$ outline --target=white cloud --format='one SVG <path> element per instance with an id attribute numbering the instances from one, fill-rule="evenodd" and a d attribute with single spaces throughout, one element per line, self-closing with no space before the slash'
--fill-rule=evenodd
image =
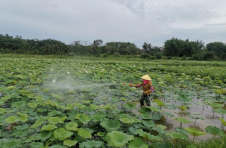
<path id="1" fill-rule="evenodd" d="M 174 36 L 175 37 L 189 38 L 191 40 L 197 40 L 195 39 L 205 40 L 209 42 L 218 39 L 223 41 L 223 37 L 221 34 L 226 32 L 226 11 L 224 7 L 226 4 L 225 0 L 210 1 L 202 0 L 197 1 L 193 0 L 151 0 L 81 0 L 47 0 L 9 0 L 5 1 L 0 1 L 0 26 L 2 34 L 8 33 L 10 35 L 20 35 L 26 38 L 37 38 L 41 39 L 52 38 L 68 43 L 69 43 L 75 40 L 79 40 L 91 42 L 96 39 L 101 39 L 105 42 L 114 41 L 134 42 L 139 48 L 145 42 L 153 43 L 152 45 L 162 45 L 165 40 Z"/>

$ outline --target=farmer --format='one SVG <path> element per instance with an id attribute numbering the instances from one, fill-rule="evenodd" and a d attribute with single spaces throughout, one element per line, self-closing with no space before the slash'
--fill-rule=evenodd
<path id="1" fill-rule="evenodd" d="M 145 106 L 144 105 L 144 101 L 146 102 L 147 106 L 148 106 L 152 105 L 150 103 L 149 97 L 150 95 L 154 90 L 154 88 L 151 81 L 151 79 L 147 74 L 141 77 L 143 80 L 143 82 L 142 83 L 137 85 L 131 84 L 129 84 L 130 86 L 135 87 L 137 88 L 142 86 L 143 93 L 140 100 L 141 107 Z"/>

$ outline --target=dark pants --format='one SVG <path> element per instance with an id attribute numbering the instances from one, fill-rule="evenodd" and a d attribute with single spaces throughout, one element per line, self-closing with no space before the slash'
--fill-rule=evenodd
<path id="1" fill-rule="evenodd" d="M 150 102 L 149 97 L 148 95 L 142 95 L 140 101 L 141 107 L 144 106 L 144 100 L 146 102 L 147 106 L 150 106 Z"/>

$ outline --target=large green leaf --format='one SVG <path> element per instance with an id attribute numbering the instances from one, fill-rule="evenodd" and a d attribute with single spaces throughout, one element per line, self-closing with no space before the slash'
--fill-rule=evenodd
<path id="1" fill-rule="evenodd" d="M 221 118 L 219 120 L 221 121 L 224 126 L 226 126 L 226 121 Z"/>
<path id="2" fill-rule="evenodd" d="M 28 106 L 32 108 L 36 108 L 38 105 L 38 103 L 28 103 Z"/>
<path id="3" fill-rule="evenodd" d="M 165 105 L 163 101 L 159 99 L 154 99 L 153 101 L 157 103 L 157 105 L 161 107 Z"/>
<path id="4" fill-rule="evenodd" d="M 135 122 L 134 121 L 131 117 L 130 119 L 128 118 L 120 118 L 120 121 L 127 124 L 131 124 Z"/>
<path id="5" fill-rule="evenodd" d="M 91 138 L 92 135 L 91 135 L 90 131 L 82 128 L 80 128 L 78 134 L 79 135 L 84 138 Z"/>
<path id="6" fill-rule="evenodd" d="M 137 137 L 135 138 L 130 142 L 129 143 L 128 147 L 131 148 L 148 148 L 149 147 L 147 143 L 144 142 L 142 138 Z"/>
<path id="7" fill-rule="evenodd" d="M 65 127 L 66 130 L 71 131 L 76 131 L 78 126 L 78 124 L 73 122 L 69 122 L 71 123 L 68 123 Z"/>
<path id="8" fill-rule="evenodd" d="M 54 137 L 59 140 L 64 140 L 72 136 L 70 135 L 73 135 L 73 132 L 66 131 L 64 128 L 60 128 L 54 131 Z"/>
<path id="9" fill-rule="evenodd" d="M 5 113 L 7 111 L 3 108 L 0 108 L 0 115 Z"/>
<path id="10" fill-rule="evenodd" d="M 142 122 L 146 127 L 150 128 L 154 128 L 156 126 L 154 122 L 151 121 L 153 120 L 143 120 Z"/>
<path id="11" fill-rule="evenodd" d="M 177 122 L 185 123 L 189 123 L 193 122 L 184 118 L 175 118 L 175 120 L 179 121 Z"/>
<path id="12" fill-rule="evenodd" d="M 104 147 L 104 142 L 100 141 L 87 141 L 82 143 L 81 144 L 80 142 L 79 147 L 84 148 L 100 148 Z"/>
<path id="13" fill-rule="evenodd" d="M 130 109 L 136 109 L 137 107 L 136 103 L 126 103 L 125 106 L 125 108 Z"/>
<path id="14" fill-rule="evenodd" d="M 122 147 L 130 141 L 134 139 L 134 136 L 125 134 L 121 132 L 116 131 L 112 131 L 114 132 L 109 133 L 106 135 L 106 139 L 108 143 L 109 146 Z"/>
<path id="15" fill-rule="evenodd" d="M 188 140 L 188 136 L 181 133 L 172 132 L 168 132 L 167 134 L 166 132 L 166 135 L 171 137 L 173 139 L 181 139 Z"/>
<path id="16" fill-rule="evenodd" d="M 205 135 L 207 134 L 197 129 L 193 128 L 185 128 L 185 130 L 189 132 L 191 135 L 196 136 Z"/>
<path id="17" fill-rule="evenodd" d="M 58 123 L 63 123 L 63 121 L 58 117 L 48 117 L 47 119 L 49 123 L 50 124 L 54 124 L 54 125 Z"/>
<path id="18" fill-rule="evenodd" d="M 87 124 L 90 120 L 90 119 L 87 115 L 81 114 L 77 114 L 76 117 L 76 119 L 79 119 L 83 124 Z"/>
<path id="19" fill-rule="evenodd" d="M 42 133 L 37 133 L 39 134 L 35 135 L 34 139 L 37 140 L 45 141 L 49 138 L 51 137 L 52 133 L 53 132 L 40 132 Z"/>
<path id="20" fill-rule="evenodd" d="M 66 140 L 64 140 L 63 145 L 65 145 L 71 147 L 77 143 L 77 141 L 72 140 L 68 139 Z"/>
<path id="21" fill-rule="evenodd" d="M 208 133 L 215 135 L 224 136 L 225 134 L 223 131 L 216 127 L 210 126 L 209 126 L 205 128 L 207 134 Z"/>
<path id="22" fill-rule="evenodd" d="M 49 124 L 44 126 L 41 128 L 41 131 L 50 131 L 56 128 L 57 128 L 57 126 Z"/>
<path id="23" fill-rule="evenodd" d="M 106 130 L 110 132 L 111 131 L 115 131 L 119 129 L 120 128 L 120 124 L 118 120 L 110 120 L 106 119 L 102 121 L 101 120 L 100 125 L 106 129 Z"/>
<path id="24" fill-rule="evenodd" d="M 31 127 L 32 128 L 36 128 L 41 125 L 42 125 L 43 121 L 44 123 L 44 118 L 42 116 L 40 117 L 39 118 Z"/>
<path id="25" fill-rule="evenodd" d="M 17 148 L 22 147 L 22 141 L 18 139 L 13 139 L 9 140 L 7 139 L 5 140 L 4 140 L 0 146 L 2 147 L 0 148 Z"/>
<path id="26" fill-rule="evenodd" d="M 15 116 L 11 116 L 7 118 L 4 120 L 8 123 L 14 123 L 20 120 L 19 119 L 19 118 Z"/>
<path id="27" fill-rule="evenodd" d="M 31 148 L 39 148 L 43 146 L 45 144 L 41 142 L 32 142 L 30 145 Z"/>
<path id="28" fill-rule="evenodd" d="M 96 115 L 92 115 L 92 118 L 94 122 L 101 121 L 103 120 L 106 115 L 104 114 L 94 114 Z"/>

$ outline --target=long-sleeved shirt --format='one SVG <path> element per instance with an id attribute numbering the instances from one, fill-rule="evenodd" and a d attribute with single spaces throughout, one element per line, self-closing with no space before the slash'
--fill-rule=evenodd
<path id="1" fill-rule="evenodd" d="M 142 83 L 135 86 L 136 88 L 141 87 L 142 87 L 143 93 L 143 94 L 148 95 L 150 95 L 154 90 L 154 88 L 151 82 L 149 82 L 145 84 L 142 82 Z"/>

